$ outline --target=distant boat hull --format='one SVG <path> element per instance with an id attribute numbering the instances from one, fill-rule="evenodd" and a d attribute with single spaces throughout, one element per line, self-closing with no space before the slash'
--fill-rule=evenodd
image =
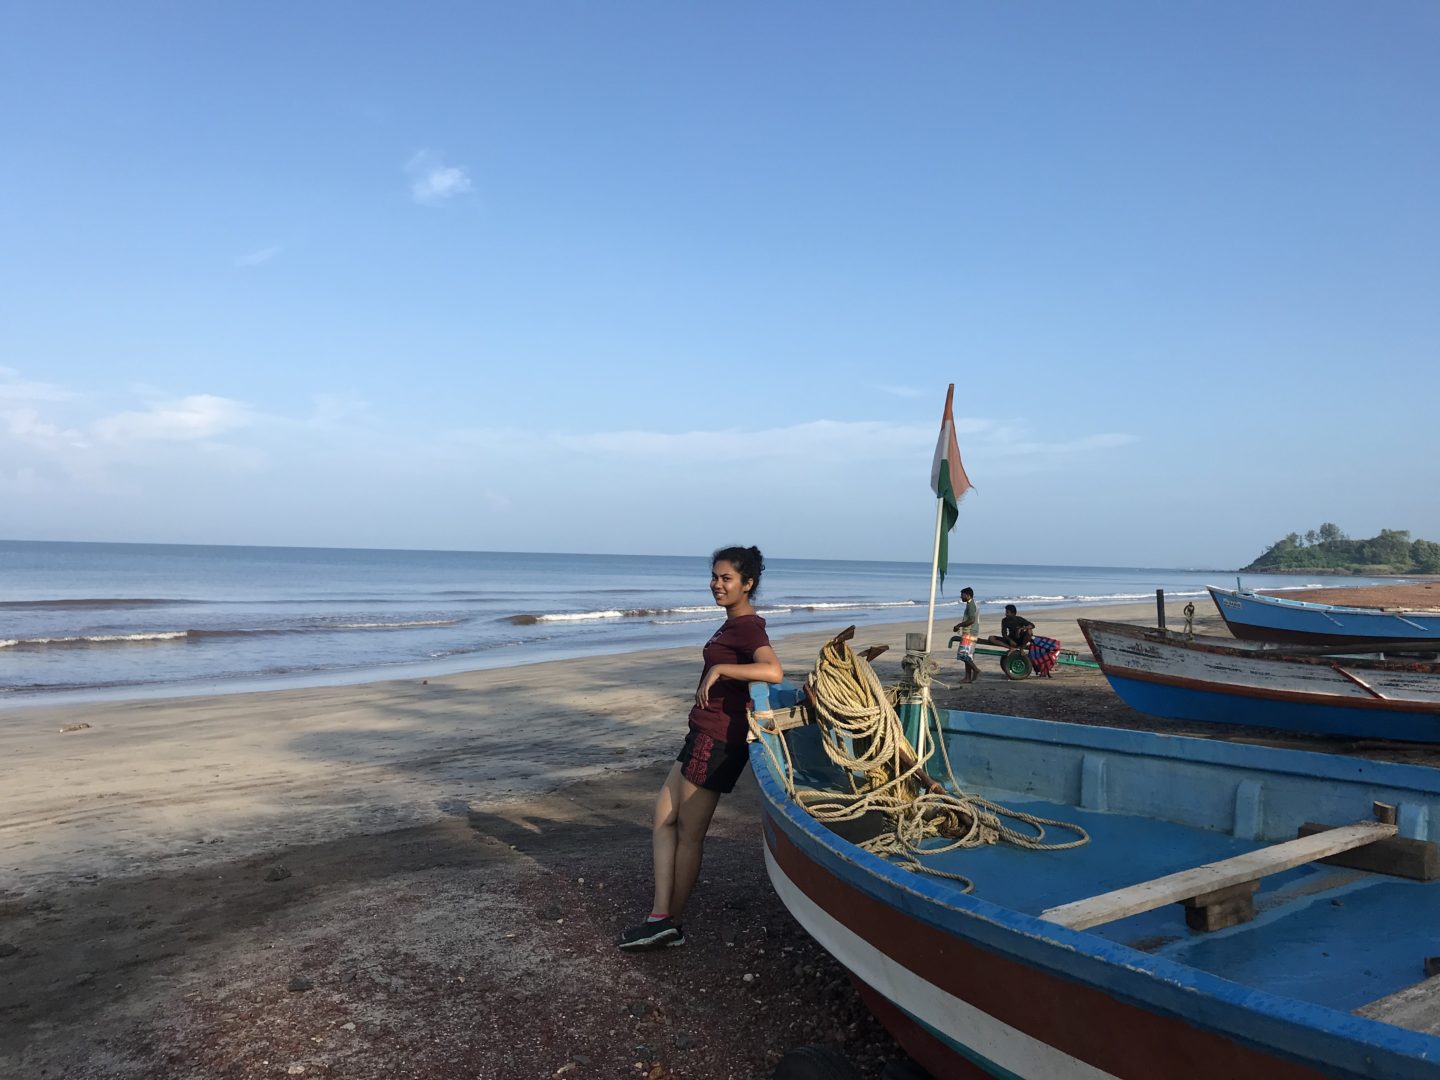
<path id="1" fill-rule="evenodd" d="M 1300 600 L 1223 589 L 1211 586 L 1207 589 L 1232 634 L 1239 639 L 1265 642 L 1326 645 L 1372 641 L 1434 643 L 1440 649 L 1440 612 L 1396 610 L 1311 603 Z"/>
<path id="2" fill-rule="evenodd" d="M 1440 664 L 1429 662 L 1297 655 L 1217 638 L 1188 639 L 1143 627 L 1080 619 L 1081 628 L 1115 692 L 1136 710 L 1158 717 L 1260 727 L 1314 734 L 1440 743 Z"/>

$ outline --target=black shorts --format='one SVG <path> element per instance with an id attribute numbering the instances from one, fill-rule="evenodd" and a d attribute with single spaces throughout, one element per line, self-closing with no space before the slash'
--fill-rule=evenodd
<path id="1" fill-rule="evenodd" d="M 727 744 L 692 727 L 676 760 L 681 764 L 683 777 L 699 787 L 723 793 L 731 792 L 748 762 L 749 743 Z"/>

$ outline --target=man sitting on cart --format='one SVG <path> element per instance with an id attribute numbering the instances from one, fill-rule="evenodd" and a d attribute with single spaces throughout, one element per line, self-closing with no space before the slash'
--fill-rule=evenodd
<path id="1" fill-rule="evenodd" d="M 1007 604 L 1001 623 L 1001 634 L 988 639 L 989 643 L 1008 649 L 1022 649 L 1028 654 L 1035 673 L 1048 677 L 1055 667 L 1061 645 L 1057 639 L 1034 635 L 1034 623 L 1018 615 L 1017 605 Z"/>
<path id="2" fill-rule="evenodd" d="M 1018 615 L 1018 610 L 1015 604 L 1006 604 L 1005 614 L 1001 621 L 1001 632 L 999 636 L 990 638 L 990 643 L 1005 648 L 1028 648 L 1033 637 L 1034 623 Z"/>

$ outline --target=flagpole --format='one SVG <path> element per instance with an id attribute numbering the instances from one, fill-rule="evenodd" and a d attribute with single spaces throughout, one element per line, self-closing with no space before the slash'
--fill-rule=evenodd
<path id="1" fill-rule="evenodd" d="M 941 537 L 944 502 L 943 498 L 937 498 L 937 503 L 932 560 L 932 569 L 926 630 L 925 651 L 928 656 L 932 648 L 934 616 L 937 590 L 939 553 Z"/>

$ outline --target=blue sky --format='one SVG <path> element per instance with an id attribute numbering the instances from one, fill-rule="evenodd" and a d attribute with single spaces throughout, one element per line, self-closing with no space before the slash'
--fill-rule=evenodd
<path id="1" fill-rule="evenodd" d="M 12 3 L 0 19 L 0 537 L 17 538 L 688 554 L 738 539 L 779 556 L 928 559 L 933 510 L 927 480 L 946 384 L 956 382 L 960 446 L 977 489 L 964 503 L 951 557 L 971 561 L 1224 567 L 1246 562 L 1277 536 L 1332 520 L 1355 536 L 1394 526 L 1440 540 L 1436 474 L 1440 323 L 1440 6 L 1299 1 L 1287 3 L 167 4 Z"/>

